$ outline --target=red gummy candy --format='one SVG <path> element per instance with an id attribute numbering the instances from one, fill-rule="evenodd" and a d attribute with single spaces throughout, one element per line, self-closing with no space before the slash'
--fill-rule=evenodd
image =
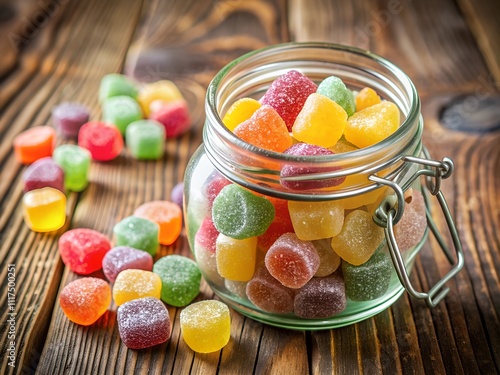
<path id="1" fill-rule="evenodd" d="M 149 118 L 157 121 L 164 125 L 166 132 L 166 137 L 175 137 L 185 132 L 189 129 L 191 122 L 187 102 L 183 100 L 177 100 L 166 103 L 150 114 Z"/>
<path id="2" fill-rule="evenodd" d="M 258 237 L 258 248 L 262 251 L 266 252 L 275 241 L 282 235 L 289 232 L 294 232 L 293 227 L 288 208 L 288 202 L 287 200 L 270 197 L 265 197 L 274 205 L 275 211 L 275 217 L 273 221 L 267 230 L 264 234 Z"/>
<path id="3" fill-rule="evenodd" d="M 123 139 L 120 132 L 116 126 L 102 122 L 88 122 L 81 127 L 78 136 L 78 144 L 80 147 L 88 149 L 93 159 L 100 161 L 108 161 L 116 158 L 121 152 L 123 148 Z"/>
<path id="4" fill-rule="evenodd" d="M 223 188 L 232 183 L 228 180 L 217 171 L 215 171 L 209 176 L 204 184 L 203 188 L 208 204 L 208 206 L 211 210 L 214 201 L 217 196 Z"/>
<path id="5" fill-rule="evenodd" d="M 216 241 L 219 233 L 215 227 L 211 218 L 206 217 L 203 221 L 200 227 L 195 236 L 195 242 L 211 253 L 216 253 Z"/>

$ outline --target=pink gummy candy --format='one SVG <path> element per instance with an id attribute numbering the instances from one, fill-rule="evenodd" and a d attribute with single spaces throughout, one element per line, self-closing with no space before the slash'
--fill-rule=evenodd
<path id="1" fill-rule="evenodd" d="M 52 110 L 52 122 L 59 131 L 59 133 L 67 137 L 77 137 L 80 129 L 82 125 L 88 122 L 90 114 L 89 109 L 79 103 L 69 102 L 65 102 L 55 106 Z"/>
<path id="2" fill-rule="evenodd" d="M 156 109 L 150 114 L 149 118 L 157 121 L 164 125 L 166 132 L 166 137 L 175 137 L 185 132 L 189 129 L 191 122 L 188 106 L 186 100 L 175 100 L 175 101 L 164 103 L 160 108 Z"/>
<path id="3" fill-rule="evenodd" d="M 212 218 L 206 217 L 203 221 L 200 227 L 195 236 L 195 243 L 201 246 L 208 251 L 212 253 L 216 253 L 216 240 L 219 234 L 213 223 Z"/>
<path id="4" fill-rule="evenodd" d="M 121 271 L 128 269 L 136 269 L 148 271 L 152 271 L 153 265 L 153 259 L 151 255 L 145 251 L 125 246 L 118 246 L 113 248 L 108 252 L 107 252 L 102 261 L 102 266 L 104 275 L 111 283 L 115 282 L 116 278 Z"/>
<path id="5" fill-rule="evenodd" d="M 121 152 L 123 148 L 123 139 L 121 133 L 115 125 L 102 122 L 88 122 L 81 127 L 78 136 L 78 145 L 89 150 L 94 160 L 103 161 L 108 161 L 116 158 Z"/>
<path id="6" fill-rule="evenodd" d="M 402 253 L 417 245 L 423 238 L 427 225 L 425 201 L 422 194 L 418 190 L 412 189 L 408 192 L 407 192 L 405 201 L 406 201 L 405 207 L 402 218 L 394 227 L 394 234 L 399 248 Z"/>
<path id="7" fill-rule="evenodd" d="M 216 171 L 209 175 L 202 188 L 206 197 L 208 203 L 208 207 L 211 209 L 213 202 L 217 196 L 223 188 L 232 183 L 228 180 L 217 171 Z"/>
<path id="8" fill-rule="evenodd" d="M 28 166 L 23 174 L 24 188 L 25 192 L 46 187 L 52 187 L 64 193 L 64 173 L 62 168 L 50 157 L 45 157 L 35 161 L 35 162 Z"/>

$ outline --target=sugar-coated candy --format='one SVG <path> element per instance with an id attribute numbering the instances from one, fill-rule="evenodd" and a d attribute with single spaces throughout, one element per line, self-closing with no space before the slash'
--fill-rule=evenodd
<path id="1" fill-rule="evenodd" d="M 165 128 L 167 137 L 176 137 L 186 132 L 190 128 L 191 122 L 188 105 L 185 100 L 181 99 L 182 100 L 177 100 L 163 104 L 157 109 L 151 112 L 149 118 L 162 124 Z"/>
<path id="2" fill-rule="evenodd" d="M 170 200 L 178 205 L 182 210 L 183 206 L 183 202 L 184 186 L 184 182 L 178 182 L 172 189 L 170 195 Z"/>
<path id="3" fill-rule="evenodd" d="M 361 148 L 367 147 L 377 143 L 387 138 L 397 130 L 400 124 L 400 113 L 398 107 L 392 102 L 385 101 L 371 106 L 355 113 L 348 119 L 344 135 L 347 141 Z"/>
<path id="4" fill-rule="evenodd" d="M 243 299 L 246 299 L 246 288 L 247 282 L 224 279 L 224 285 L 227 290 L 237 296 Z"/>
<path id="5" fill-rule="evenodd" d="M 89 121 L 90 113 L 88 108 L 79 103 L 71 102 L 65 102 L 55 106 L 52 110 L 52 122 L 60 134 L 66 137 L 77 137 L 80 127 L 84 124 Z"/>
<path id="6" fill-rule="evenodd" d="M 266 232 L 258 237 L 258 249 L 266 253 L 270 246 L 282 235 L 289 232 L 293 232 L 293 227 L 288 209 L 288 204 L 287 200 L 270 197 L 266 197 L 273 205 L 275 209 L 275 217 L 266 231 Z"/>
<path id="7" fill-rule="evenodd" d="M 121 152 L 123 148 L 123 139 L 118 129 L 115 125 L 102 122 L 88 122 L 82 126 L 78 135 L 78 145 L 83 148 L 89 150 L 93 159 L 100 161 L 107 161 L 115 159 Z"/>
<path id="8" fill-rule="evenodd" d="M 356 111 L 355 103 L 352 91 L 348 89 L 340 78 L 334 76 L 330 76 L 325 79 L 318 85 L 317 92 L 319 94 L 321 94 L 329 98 L 341 106 L 346 112 L 349 117 Z"/>
<path id="9" fill-rule="evenodd" d="M 287 287 L 295 289 L 300 288 L 306 284 L 315 274 L 320 264 L 320 258 L 315 248 L 311 242 L 301 240 L 293 233 L 286 233 L 279 237 L 273 245 L 269 249 L 265 257 L 265 265 L 271 275 Z"/>
<path id="10" fill-rule="evenodd" d="M 297 291 L 294 301 L 294 313 L 298 316 L 307 319 L 321 319 L 333 316 L 345 310 L 347 301 L 346 300 L 345 286 L 343 279 L 340 275 L 333 275 L 326 277 L 313 277 L 310 281 Z"/>
<path id="11" fill-rule="evenodd" d="M 126 145 L 131 155 L 135 158 L 141 160 L 153 160 L 161 158 L 164 154 L 165 134 L 165 129 L 163 125 L 153 120 L 138 120 L 129 124 L 126 129 Z"/>
<path id="12" fill-rule="evenodd" d="M 217 238 L 216 243 L 216 261 L 218 273 L 224 278 L 236 281 L 247 281 L 251 279 L 254 273 L 256 261 L 257 242 L 257 238 L 253 237 L 240 240 L 228 237 L 221 233 Z"/>
<path id="13" fill-rule="evenodd" d="M 129 96 L 125 96 L 114 96 L 104 100 L 102 109 L 103 115 L 103 121 L 105 122 L 114 124 L 119 130 L 122 135 L 125 135 L 127 127 L 132 123 L 139 120 L 143 117 L 141 108 L 140 107 L 136 100 Z"/>
<path id="14" fill-rule="evenodd" d="M 182 229 L 182 210 L 177 204 L 167 201 L 152 201 L 143 204 L 134 211 L 134 216 L 135 216 L 150 220 L 156 223 L 159 227 L 159 243 L 165 245 L 169 245 L 176 241 Z"/>
<path id="15" fill-rule="evenodd" d="M 79 274 L 86 275 L 98 270 L 102 268 L 103 259 L 107 252 L 111 249 L 111 245 L 109 239 L 101 233 L 91 229 L 85 228 L 75 228 L 66 232 L 60 237 L 58 242 L 59 250 L 63 263 L 73 271 Z"/>
<path id="16" fill-rule="evenodd" d="M 223 188 L 214 200 L 212 210 L 212 217 L 215 226 L 220 233 L 235 239 L 243 239 L 262 235 L 267 230 L 274 218 L 275 214 L 274 207 L 270 201 L 263 197 L 256 196 L 249 191 L 235 184 L 231 184 Z"/>
<path id="17" fill-rule="evenodd" d="M 101 80 L 99 91 L 99 97 L 100 103 L 111 97 L 120 96 L 128 96 L 135 99 L 137 98 L 137 89 L 134 83 L 125 76 L 121 74 L 112 73 L 104 76 Z"/>
<path id="18" fill-rule="evenodd" d="M 383 241 L 384 237 L 384 230 L 374 222 L 371 214 L 362 210 L 355 210 L 346 215 L 341 232 L 336 236 L 332 238 L 331 245 L 335 252 L 344 260 L 353 265 L 359 265 L 368 261 Z"/>
<path id="19" fill-rule="evenodd" d="M 119 306 L 129 301 L 140 298 L 151 297 L 160 299 L 161 295 L 162 283 L 160 277 L 156 274 L 150 271 L 134 269 L 127 269 L 120 272 L 117 277 L 113 286 L 113 299 L 117 306 Z"/>
<path id="20" fill-rule="evenodd" d="M 186 257 L 178 255 L 170 255 L 161 258 L 154 263 L 153 272 L 160 276 L 162 283 L 162 288 L 161 299 L 166 303 L 172 306 L 180 307 L 188 305 L 199 293 L 201 278 L 200 270 L 194 261 Z"/>
<path id="21" fill-rule="evenodd" d="M 166 80 L 162 80 L 146 84 L 139 90 L 138 101 L 142 108 L 145 117 L 147 118 L 155 107 L 180 99 L 183 99 L 183 96 L 177 87 L 172 81 Z"/>
<path id="22" fill-rule="evenodd" d="M 209 209 L 212 209 L 213 202 L 222 189 L 226 186 L 232 183 L 227 179 L 220 173 L 217 171 L 213 171 L 207 178 L 202 187 L 202 190 Z"/>
<path id="23" fill-rule="evenodd" d="M 293 308 L 295 291 L 283 285 L 271 275 L 263 263 L 257 267 L 257 268 L 253 278 L 247 283 L 246 290 L 246 294 L 249 300 L 256 306 L 262 310 L 272 313 L 279 314 L 286 314 L 292 312 Z"/>
<path id="24" fill-rule="evenodd" d="M 288 201 L 288 207 L 294 230 L 298 238 L 305 240 L 316 240 L 335 236 L 341 231 L 344 220 L 344 209 L 341 201 L 310 202 L 294 201 Z"/>
<path id="25" fill-rule="evenodd" d="M 115 246 L 127 246 L 146 251 L 153 256 L 156 254 L 159 244 L 159 228 L 158 224 L 150 220 L 134 216 L 130 216 L 118 222 L 114 227 L 113 231 L 115 238 Z"/>
<path id="26" fill-rule="evenodd" d="M 228 306 L 222 302 L 214 300 L 207 300 L 192 304 L 182 310 L 180 314 L 180 323 L 182 335 L 185 342 L 193 351 L 201 353 L 208 353 L 217 351 L 223 348 L 229 342 L 230 336 L 230 328 L 231 324 L 230 313 Z"/>
<path id="27" fill-rule="evenodd" d="M 224 116 L 222 120 L 224 124 L 229 130 L 233 131 L 238 125 L 247 120 L 253 115 L 255 111 L 261 107 L 261 103 L 254 99 L 250 98 L 241 98 L 232 104 Z"/>
<path id="28" fill-rule="evenodd" d="M 107 311 L 111 301 L 111 289 L 108 283 L 101 279 L 92 277 L 87 277 L 75 280 L 66 285 L 62 290 L 59 297 L 59 302 L 62 310 L 69 320 L 77 324 L 85 326 L 91 325 L 95 322 Z"/>
<path id="29" fill-rule="evenodd" d="M 346 111 L 338 104 L 327 97 L 318 93 L 314 93 L 309 96 L 304 104 L 293 125 L 292 132 L 294 138 L 302 142 L 320 146 L 327 148 L 333 146 L 341 137 L 346 127 L 348 117 Z"/>
<path id="30" fill-rule="evenodd" d="M 49 187 L 44 187 L 44 188 L 32 190 L 23 195 L 23 214 L 26 225 L 32 230 L 36 232 L 48 232 L 60 229 L 64 225 L 66 218 L 66 196 L 59 190 Z"/>
<path id="31" fill-rule="evenodd" d="M 194 253 L 198 266 L 207 279 L 218 284 L 222 284 L 223 280 L 217 271 L 216 252 L 216 241 L 219 234 L 210 217 L 205 217 L 194 238 Z"/>
<path id="32" fill-rule="evenodd" d="M 339 255 L 334 252 L 331 246 L 331 239 L 327 238 L 328 239 L 324 239 L 312 241 L 312 243 L 316 250 L 320 259 L 320 264 L 315 274 L 316 277 L 322 277 L 327 276 L 331 274 L 337 270 L 341 263 L 341 259 Z"/>
<path id="33" fill-rule="evenodd" d="M 216 240 L 219 234 L 218 230 L 215 227 L 210 217 L 206 217 L 203 221 L 195 236 L 195 243 L 197 243 L 203 247 L 210 252 L 215 253 L 216 249 Z"/>
<path id="34" fill-rule="evenodd" d="M 104 275 L 111 283 L 115 282 L 116 278 L 121 271 L 128 269 L 138 269 L 148 271 L 152 271 L 153 265 L 153 259 L 151 255 L 145 251 L 126 246 L 117 246 L 108 251 L 105 255 L 102 261 L 102 267 Z"/>
<path id="35" fill-rule="evenodd" d="M 381 100 L 377 93 L 372 88 L 366 87 L 360 91 L 356 97 L 355 101 L 356 103 L 356 111 L 360 111 L 373 105 L 377 104 L 381 102 Z"/>
<path id="36" fill-rule="evenodd" d="M 268 105 L 264 105 L 256 110 L 252 116 L 247 120 L 239 124 L 234 130 L 234 134 L 244 141 L 255 146 L 271 151 L 282 152 L 292 145 L 292 139 L 285 123 L 274 108 Z"/>
<path id="37" fill-rule="evenodd" d="M 23 174 L 24 192 L 25 192 L 46 187 L 50 187 L 64 192 L 64 170 L 50 157 L 45 157 L 40 159 L 39 159 L 26 168 Z"/>
<path id="38" fill-rule="evenodd" d="M 170 338 L 171 332 L 171 323 L 168 311 L 162 302 L 158 299 L 150 297 L 146 297 L 130 301 L 125 303 L 118 308 L 117 317 L 118 328 L 121 339 L 126 346 L 131 349 L 142 349 L 151 347 L 165 342 Z"/>
<path id="39" fill-rule="evenodd" d="M 67 190 L 78 192 L 83 190 L 89 185 L 88 176 L 91 160 L 91 155 L 89 151 L 76 145 L 66 144 L 58 146 L 54 151 L 53 158 L 56 163 L 60 165 L 64 171 L 64 183 Z"/>
<path id="40" fill-rule="evenodd" d="M 39 159 L 53 155 L 52 154 L 55 146 L 56 134 L 54 129 L 48 126 L 36 126 L 24 131 L 15 137 L 13 143 L 15 156 L 18 161 L 23 164 L 30 164 Z"/>
<path id="41" fill-rule="evenodd" d="M 285 121 L 288 131 L 291 131 L 294 123 L 305 102 L 309 95 L 316 92 L 317 88 L 316 84 L 303 74 L 295 70 L 291 70 L 274 80 L 273 82 L 261 100 L 262 105 L 270 105 L 277 111 L 281 118 Z"/>
<path id="42" fill-rule="evenodd" d="M 336 186 L 344 182 L 345 177 L 332 178 L 328 179 L 323 179 L 313 178 L 309 180 L 286 180 L 285 177 L 304 176 L 310 174 L 324 173 L 333 172 L 340 169 L 339 167 L 332 167 L 330 168 L 324 167 L 304 166 L 306 160 L 302 160 L 299 166 L 291 164 L 285 164 L 282 168 L 280 174 L 280 182 L 282 186 L 294 190 L 316 189 Z M 319 146 L 303 143 L 298 143 L 293 145 L 283 152 L 285 155 L 304 156 L 310 156 L 333 155 L 334 153 L 328 149 Z"/>
<path id="43" fill-rule="evenodd" d="M 392 267 L 392 263 L 388 255 L 382 252 L 376 252 L 368 261 L 361 265 L 356 266 L 342 260 L 342 269 L 347 296 L 354 301 L 363 301 L 372 300 L 381 297 L 386 291 L 390 283 Z"/>
<path id="44" fill-rule="evenodd" d="M 422 194 L 417 189 L 410 189 L 405 195 L 405 200 L 406 202 L 403 214 L 401 219 L 394 227 L 394 233 L 396 241 L 401 252 L 405 252 L 418 244 L 422 239 L 425 233 L 427 226 L 426 211 L 425 202 Z"/>

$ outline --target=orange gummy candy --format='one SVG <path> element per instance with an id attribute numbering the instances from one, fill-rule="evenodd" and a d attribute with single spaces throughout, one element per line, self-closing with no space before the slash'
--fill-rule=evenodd
<path id="1" fill-rule="evenodd" d="M 36 126 L 23 132 L 14 138 L 14 149 L 16 158 L 23 164 L 30 164 L 39 159 L 52 155 L 55 145 L 56 133 L 54 129 L 48 126 Z"/>
<path id="2" fill-rule="evenodd" d="M 381 102 L 381 100 L 376 91 L 371 88 L 367 87 L 365 87 L 360 91 L 356 97 L 355 101 L 356 105 L 356 111 L 360 111 L 373 105 L 377 104 Z"/>
<path id="3" fill-rule="evenodd" d="M 176 241 L 182 229 L 182 211 L 178 205 L 169 201 L 152 201 L 143 204 L 136 209 L 134 213 L 134 216 L 150 220 L 158 224 L 159 228 L 159 243 L 165 245 L 169 245 Z"/>

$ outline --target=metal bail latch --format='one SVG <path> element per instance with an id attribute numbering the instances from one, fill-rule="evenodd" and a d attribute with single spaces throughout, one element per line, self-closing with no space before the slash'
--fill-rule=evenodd
<path id="1" fill-rule="evenodd" d="M 386 238 L 390 254 L 400 281 L 410 295 L 417 299 L 424 299 L 429 307 L 435 307 L 446 295 L 450 289 L 444 285 L 461 270 L 464 264 L 463 251 L 456 227 L 443 194 L 440 189 L 442 179 L 450 177 L 453 172 L 454 165 L 451 159 L 445 157 L 442 161 L 431 160 L 426 149 L 422 151 L 427 159 L 410 156 L 402 156 L 403 163 L 414 163 L 423 166 L 415 172 L 413 176 L 401 186 L 396 182 L 373 175 L 369 176 L 370 180 L 379 184 L 388 186 L 394 190 L 395 194 L 387 196 L 374 213 L 374 221 L 380 226 L 384 228 Z M 405 202 L 404 193 L 419 176 L 425 176 L 426 184 L 430 193 L 437 198 L 444 215 L 456 252 L 456 259 L 450 251 L 433 220 L 428 209 L 428 194 L 423 193 L 426 204 L 426 215 L 428 225 L 453 268 L 427 292 L 419 292 L 412 285 L 394 234 L 394 225 L 398 223 L 402 216 Z"/>

